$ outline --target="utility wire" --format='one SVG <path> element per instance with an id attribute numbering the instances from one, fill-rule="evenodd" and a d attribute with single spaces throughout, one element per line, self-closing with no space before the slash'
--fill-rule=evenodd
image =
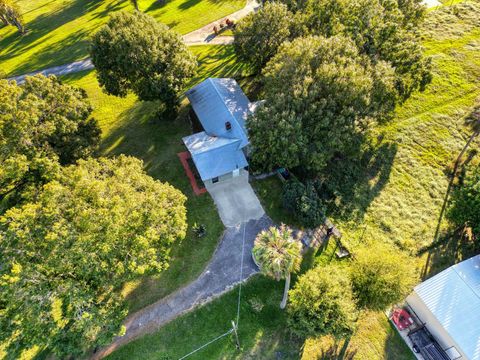
<path id="1" fill-rule="evenodd" d="M 234 332 L 238 328 L 240 313 L 241 294 L 243 279 L 243 269 L 244 261 L 245 241 L 246 227 L 246 223 L 244 223 L 243 226 L 242 252 L 241 258 L 240 275 L 240 282 L 238 295 L 236 323 L 233 323 L 232 329 L 208 342 L 199 347 L 187 354 L 178 359 L 183 360 L 201 350 L 209 345 Z M 237 341 L 238 344 L 238 338 Z"/>
<path id="2" fill-rule="evenodd" d="M 227 332 L 219 336 L 205 344 L 187 354 L 180 358 L 178 359 L 181 360 L 182 360 L 190 356 L 204 348 L 209 345 L 232 333 L 235 330 L 232 328 Z"/>
<path id="3" fill-rule="evenodd" d="M 240 308 L 241 297 L 241 293 L 243 281 L 243 271 L 244 259 L 245 239 L 246 223 L 244 223 L 243 228 L 242 252 L 241 260 L 240 277 L 240 282 L 238 296 L 237 309 L 236 326 L 238 329 L 239 324 Z"/>

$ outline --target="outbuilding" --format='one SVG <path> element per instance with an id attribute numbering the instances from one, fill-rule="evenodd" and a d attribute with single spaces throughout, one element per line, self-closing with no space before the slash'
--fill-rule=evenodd
<path id="1" fill-rule="evenodd" d="M 445 358 L 444 353 L 449 359 L 480 360 L 480 254 L 469 259 L 452 266 L 415 287 L 413 293 L 406 298 L 410 309 L 423 325 L 423 330 L 427 333 L 426 339 L 433 336 L 434 344 L 418 345 L 423 355 L 433 359 Z M 417 335 L 422 328 L 409 334 L 410 338 Z M 440 349 L 436 350 L 435 342 L 439 344 Z"/>

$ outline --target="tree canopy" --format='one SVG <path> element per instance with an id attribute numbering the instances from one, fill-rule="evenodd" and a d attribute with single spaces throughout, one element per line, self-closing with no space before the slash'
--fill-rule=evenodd
<path id="1" fill-rule="evenodd" d="M 430 59 L 423 57 L 423 51 L 419 43 L 417 28 L 424 16 L 425 8 L 419 0 L 285 0 L 289 7 L 298 14 L 304 26 L 305 33 L 329 37 L 339 35 L 351 38 L 355 43 L 361 53 L 369 56 L 374 65 L 379 61 L 386 61 L 395 71 L 395 86 L 400 100 L 408 98 L 413 91 L 424 88 L 431 80 L 430 66 Z"/>
<path id="2" fill-rule="evenodd" d="M 58 179 L 47 184 L 36 200 L 9 210 L 0 219 L 0 256 L 2 263 L 0 270 L 0 342 L 9 344 L 7 350 L 15 359 L 18 351 L 36 346 L 47 349 L 61 357 L 77 355 L 86 349 L 107 343 L 115 335 L 121 333 L 121 323 L 126 314 L 126 308 L 118 290 L 127 281 L 141 274 L 161 271 L 168 266 L 171 245 L 185 236 L 186 222 L 185 196 L 173 187 L 155 180 L 144 172 L 141 161 L 131 157 L 121 156 L 113 159 L 98 159 L 80 160 L 77 165 L 65 167 Z"/>
<path id="3" fill-rule="evenodd" d="M 451 196 L 449 207 L 447 214 L 449 219 L 459 226 L 466 226 L 471 228 L 476 239 L 480 238 L 480 165 L 473 165 L 468 167 L 462 182 L 454 190 Z"/>
<path id="4" fill-rule="evenodd" d="M 188 79 L 193 75 L 196 65 L 196 60 L 178 34 L 170 30 L 166 25 L 159 23 L 150 16 L 136 10 L 133 14 L 125 12 L 118 12 L 113 14 L 107 24 L 93 36 L 90 53 L 97 72 L 98 81 L 108 94 L 124 97 L 130 91 L 134 92 L 141 100 L 161 100 L 171 112 L 177 104 L 177 97 Z"/>
<path id="5" fill-rule="evenodd" d="M 287 309 L 288 315 L 288 325 L 292 333 L 302 338 L 313 336 L 331 335 L 338 338 L 348 336 L 354 329 L 356 318 L 356 310 L 351 289 L 351 285 L 347 273 L 337 266 L 330 265 L 328 266 L 319 266 L 310 270 L 299 278 L 293 289 L 290 292 L 290 304 Z"/>
<path id="6" fill-rule="evenodd" d="M 100 138 L 100 130 L 97 123 L 91 116 L 92 108 L 83 89 L 60 83 L 53 75 L 47 78 L 41 75 L 32 77 L 27 77 L 23 86 L 18 86 L 14 81 L 0 80 L 0 200 L 8 194 L 26 192 L 52 179 L 58 173 L 60 165 L 66 165 L 74 163 L 78 159 L 87 157 L 93 154 L 97 148 Z"/>
<path id="7" fill-rule="evenodd" d="M 363 246 L 355 250 L 355 256 L 354 261 L 351 267 L 351 277 L 353 290 L 358 306 L 376 310 L 384 310 L 392 304 L 402 300 L 411 290 L 417 279 L 414 263 L 410 257 L 406 254 L 399 256 L 400 250 L 388 245 L 384 245 L 377 242 L 374 246 L 371 244 L 367 246 Z"/>
<path id="8" fill-rule="evenodd" d="M 288 10 L 286 5 L 276 2 L 268 2 L 257 12 L 251 13 L 239 21 L 234 31 L 234 42 L 235 50 L 240 59 L 250 64 L 255 71 L 259 72 L 276 53 L 281 44 L 291 37 L 294 23 L 294 15 Z"/>
<path id="9" fill-rule="evenodd" d="M 293 167 L 301 165 L 312 171 L 322 171 L 330 159 L 337 153 L 347 153 L 354 143 L 360 141 L 372 118 L 380 118 L 388 116 L 395 104 L 394 71 L 386 62 L 379 62 L 374 68 L 366 55 L 362 55 L 351 39 L 340 36 L 327 38 L 319 36 L 295 39 L 282 45 L 278 53 L 268 64 L 264 71 L 265 91 L 265 102 L 247 122 L 253 150 L 254 161 L 268 168 L 278 166 Z"/>

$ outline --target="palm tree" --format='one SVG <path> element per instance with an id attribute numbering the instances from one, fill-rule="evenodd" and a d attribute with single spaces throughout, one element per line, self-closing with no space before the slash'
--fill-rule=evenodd
<path id="1" fill-rule="evenodd" d="M 286 306 L 290 284 L 291 273 L 298 271 L 300 267 L 302 246 L 300 242 L 293 239 L 291 235 L 292 231 L 283 224 L 280 228 L 272 227 L 265 231 L 263 231 L 257 235 L 252 252 L 254 260 L 259 266 L 262 273 L 277 280 L 285 279 L 285 285 L 283 298 L 279 308 L 284 309 Z"/>

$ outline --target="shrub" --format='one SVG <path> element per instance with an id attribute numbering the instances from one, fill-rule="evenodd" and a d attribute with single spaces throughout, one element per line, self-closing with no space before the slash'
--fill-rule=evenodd
<path id="1" fill-rule="evenodd" d="M 283 204 L 286 210 L 292 213 L 301 224 L 308 227 L 316 227 L 323 223 L 325 219 L 325 207 L 316 190 L 314 182 L 308 181 L 305 185 L 297 180 L 292 180 L 285 183 L 283 191 Z"/>
<path id="2" fill-rule="evenodd" d="M 383 310 L 390 305 L 403 299 L 410 291 L 416 279 L 415 268 L 409 256 L 405 254 L 399 255 L 399 250 L 390 245 L 382 244 L 377 244 L 374 248 L 363 246 L 355 251 L 355 259 L 351 271 L 352 286 L 354 294 L 359 306 L 375 310 Z"/>
<path id="3" fill-rule="evenodd" d="M 316 267 L 300 277 L 298 281 L 290 292 L 290 304 L 288 308 L 288 315 L 287 322 L 290 330 L 293 334 L 302 338 L 313 336 L 332 335 L 338 338 L 348 336 L 354 329 L 356 318 L 356 310 L 350 282 L 346 273 L 340 267 L 330 265 L 325 267 Z"/>

